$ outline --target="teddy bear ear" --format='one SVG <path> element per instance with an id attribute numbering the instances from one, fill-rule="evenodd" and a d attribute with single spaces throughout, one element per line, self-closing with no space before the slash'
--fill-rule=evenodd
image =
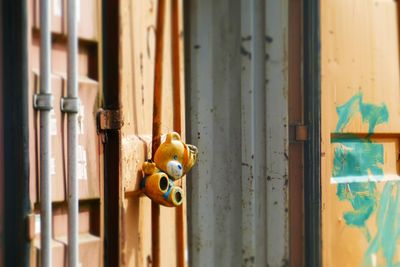
<path id="1" fill-rule="evenodd" d="M 166 139 L 166 143 L 170 143 L 175 140 L 181 140 L 180 136 L 179 134 L 175 132 L 170 132 L 172 133 L 168 133 Z"/>

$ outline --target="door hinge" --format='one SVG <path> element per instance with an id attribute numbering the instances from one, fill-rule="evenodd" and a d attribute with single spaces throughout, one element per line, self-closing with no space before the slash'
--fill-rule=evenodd
<path id="1" fill-rule="evenodd" d="M 290 141 L 293 142 L 304 142 L 308 140 L 308 125 L 296 124 L 294 125 L 290 125 Z"/>
<path id="2" fill-rule="evenodd" d="M 121 129 L 124 123 L 123 124 L 123 119 L 121 110 L 109 110 L 99 109 L 97 113 L 97 130 L 99 133 L 111 130 L 117 130 Z"/>

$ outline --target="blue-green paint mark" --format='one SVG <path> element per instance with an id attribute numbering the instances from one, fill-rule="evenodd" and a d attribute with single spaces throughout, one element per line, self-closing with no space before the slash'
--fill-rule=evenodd
<path id="1" fill-rule="evenodd" d="M 380 197 L 376 192 L 376 186 L 374 182 L 340 183 L 337 188 L 337 195 L 341 201 L 349 201 L 354 209 L 344 213 L 343 216 L 348 225 L 361 228 L 365 236 L 369 243 L 369 246 L 364 256 L 364 260 L 362 266 L 372 266 L 372 256 L 377 255 L 380 250 L 386 261 L 386 266 L 391 267 L 400 267 L 400 263 L 393 260 L 397 249 L 397 244 L 400 237 L 400 181 L 391 181 L 386 183 Z M 388 110 L 385 104 L 377 105 L 363 103 L 363 94 L 359 92 L 343 105 L 336 108 L 339 118 L 335 132 L 343 132 L 356 113 L 361 113 L 362 121 L 369 124 L 368 131 L 369 135 L 365 138 L 360 138 L 355 136 L 344 139 L 336 138 L 331 141 L 336 144 L 334 154 L 334 166 L 332 172 L 333 177 L 359 176 L 372 175 L 375 177 L 383 177 L 384 149 L 382 144 L 373 143 L 370 137 L 374 132 L 376 126 L 380 124 L 388 122 L 389 118 Z M 375 210 L 377 210 L 376 220 L 377 226 L 377 232 L 371 240 L 371 235 L 367 227 L 366 222 Z"/>
<path id="2" fill-rule="evenodd" d="M 332 143 L 336 143 L 334 154 L 334 167 L 332 173 L 333 177 L 358 176 L 364 176 L 370 173 L 375 176 L 382 176 L 383 174 L 382 166 L 384 162 L 384 149 L 382 144 L 372 143 L 369 139 L 354 138 L 349 139 L 336 139 L 332 140 Z"/>
<path id="3" fill-rule="evenodd" d="M 388 110 L 386 106 L 387 105 L 382 104 L 378 106 L 370 104 L 363 104 L 361 100 L 360 109 L 361 113 L 363 122 L 368 123 L 369 123 L 369 126 L 368 133 L 372 134 L 376 126 L 376 125 L 388 122 L 389 116 Z"/>
<path id="4" fill-rule="evenodd" d="M 342 132 L 356 113 L 360 112 L 362 117 L 362 121 L 369 124 L 368 133 L 373 134 L 376 125 L 383 123 L 388 122 L 389 118 L 389 115 L 387 107 L 385 104 L 377 105 L 369 104 L 363 102 L 363 96 L 362 92 L 358 92 L 357 94 L 352 97 L 349 101 L 342 105 L 336 108 L 337 113 L 339 118 L 336 128 L 336 132 Z"/>
<path id="5" fill-rule="evenodd" d="M 336 128 L 336 132 L 343 132 L 344 129 L 348 124 L 355 114 L 359 111 L 360 111 L 360 103 L 362 100 L 362 93 L 360 92 L 355 95 L 347 102 L 341 106 L 337 107 L 336 109 L 339 119 Z"/>
<path id="6" fill-rule="evenodd" d="M 365 223 L 374 211 L 376 207 L 376 185 L 372 182 L 364 182 L 360 183 L 348 183 L 338 184 L 337 195 L 341 201 L 346 200 L 350 202 L 354 210 L 346 211 L 343 216 L 347 224 L 353 226 L 364 228 L 366 227 Z M 366 228 L 364 233 L 368 241 L 370 239 L 370 235 Z"/>
<path id="7" fill-rule="evenodd" d="M 372 143 L 370 140 L 353 137 L 345 139 L 338 138 L 331 141 L 336 144 L 334 155 L 334 161 L 332 175 L 334 177 L 338 177 L 338 181 L 347 176 L 364 177 L 370 174 L 379 177 L 383 177 L 383 171 L 381 167 L 384 163 L 383 158 L 383 144 Z M 370 236 L 369 232 L 366 228 L 365 223 L 374 211 L 376 206 L 376 197 L 375 193 L 376 189 L 375 183 L 369 182 L 362 183 L 358 182 L 356 183 L 342 183 L 338 184 L 337 193 L 338 198 L 343 201 L 347 200 L 351 203 L 353 210 L 344 213 L 343 217 L 348 225 L 364 228 L 365 237 L 369 240 Z"/>
<path id="8" fill-rule="evenodd" d="M 380 249 L 386 260 L 386 266 L 390 267 L 395 266 L 399 266 L 400 263 L 394 263 L 393 260 L 396 252 L 397 244 L 400 234 L 400 209 L 399 211 L 400 203 L 400 182 L 396 181 L 397 182 L 386 182 L 386 183 L 380 197 L 380 200 L 376 218 L 377 228 L 377 232 L 366 252 L 364 258 L 363 266 L 371 266 L 372 255 L 377 254 Z"/>
<path id="9" fill-rule="evenodd" d="M 383 171 L 382 166 L 384 163 L 384 149 L 382 144 L 377 144 L 372 142 L 369 137 L 363 138 L 353 136 L 349 138 L 336 138 L 331 141 L 336 144 L 334 154 L 334 158 L 332 176 L 337 178 L 349 176 L 358 177 L 356 176 L 364 177 L 370 175 L 377 177 L 383 177 Z M 374 183 L 370 182 L 358 183 L 348 183 L 338 184 L 337 195 L 341 201 L 349 201 L 354 209 L 343 214 L 346 224 L 362 228 L 368 241 L 370 239 L 370 235 L 365 223 L 374 211 L 376 207 L 376 187 Z M 379 106 L 363 102 L 363 97 L 362 92 L 357 92 L 348 102 L 336 108 L 339 118 L 336 129 L 337 132 L 343 132 L 345 128 L 357 113 L 361 113 L 362 121 L 369 124 L 369 132 L 371 135 L 377 125 L 388 121 L 388 112 L 387 107 L 383 104 Z"/>

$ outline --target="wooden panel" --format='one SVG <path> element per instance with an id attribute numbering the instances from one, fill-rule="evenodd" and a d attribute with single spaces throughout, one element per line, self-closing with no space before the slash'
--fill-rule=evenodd
<path id="1" fill-rule="evenodd" d="M 81 102 L 80 111 L 78 117 L 78 131 L 79 135 L 78 140 L 78 169 L 79 191 L 79 199 L 91 199 L 100 197 L 99 178 L 100 177 L 99 170 L 99 142 L 97 134 L 96 121 L 96 113 L 98 109 L 97 96 L 98 98 L 98 82 L 88 79 L 81 79 L 78 82 L 79 86 L 78 93 Z"/>
<path id="2" fill-rule="evenodd" d="M 52 64 L 52 71 L 55 73 L 67 73 L 67 51 L 66 42 L 52 42 L 52 52 L 51 56 Z M 89 65 L 90 56 L 92 47 L 88 46 L 79 46 L 78 63 L 78 71 L 79 75 L 84 76 L 90 77 L 91 75 Z M 29 52 L 30 59 L 30 63 L 33 69 L 39 69 L 39 61 L 40 51 L 39 34 L 33 34 L 33 39 L 30 48 L 30 54 Z"/>
<path id="3" fill-rule="evenodd" d="M 100 252 L 101 244 L 100 237 L 93 235 L 91 227 L 91 221 L 98 219 L 97 217 L 93 217 L 94 214 L 91 211 L 95 208 L 93 207 L 85 206 L 80 208 L 79 215 L 79 235 L 78 239 L 79 245 L 79 263 L 83 266 L 88 266 L 93 267 L 100 266 L 101 258 Z M 54 236 L 57 241 L 65 245 L 67 249 L 68 242 L 67 238 L 68 232 L 68 217 L 66 208 L 60 208 L 55 210 L 54 211 L 53 219 L 54 231 Z M 63 266 L 69 266 L 66 258 Z"/>
<path id="4" fill-rule="evenodd" d="M 143 161 L 150 157 L 151 147 L 152 124 L 155 46 L 155 31 L 157 8 L 157 1 L 135 1 L 121 0 L 121 77 L 121 100 L 123 108 L 124 124 L 122 131 L 122 172 L 124 192 L 129 193 L 129 198 L 125 199 L 123 203 L 124 214 L 122 234 L 127 237 L 121 241 L 123 249 L 123 261 L 126 266 L 147 266 L 151 261 L 151 202 L 148 198 L 141 195 L 139 188 L 141 177 L 141 166 Z M 170 5 L 166 4 L 167 9 L 164 26 L 163 88 L 162 107 L 162 134 L 173 130 L 173 119 L 171 43 Z M 161 223 L 160 231 L 161 257 L 161 266 L 176 266 L 176 246 L 175 209 L 161 207 L 160 219 Z M 183 84 L 183 75 L 181 75 L 181 84 Z"/>
<path id="5" fill-rule="evenodd" d="M 65 258 L 65 249 L 64 245 L 60 242 L 53 240 L 52 241 L 52 266 L 64 266 Z M 30 266 L 34 267 L 37 266 L 41 266 L 40 261 L 40 237 L 38 237 L 34 239 L 33 244 L 31 248 L 30 262 Z"/>
<path id="6" fill-rule="evenodd" d="M 324 266 L 397 266 L 400 262 L 399 244 L 400 238 L 398 229 L 400 222 L 399 210 L 400 198 L 399 159 L 400 118 L 399 59 L 397 1 L 377 0 L 366 1 L 358 0 L 331 0 L 321 2 L 321 22 L 322 128 L 322 175 L 322 252 Z"/>
<path id="7" fill-rule="evenodd" d="M 77 0 L 78 7 L 77 8 L 78 32 L 78 38 L 88 40 L 97 40 L 98 34 L 98 11 L 100 0 Z M 63 1 L 64 6 L 64 10 L 67 10 L 67 6 L 68 0 L 52 0 L 55 1 Z M 65 32 L 66 33 L 68 32 L 67 23 L 67 16 L 64 16 Z"/>
<path id="8" fill-rule="evenodd" d="M 53 210 L 53 221 L 52 219 L 53 227 L 53 233 L 54 237 L 58 240 L 62 240 L 62 239 L 67 237 L 68 233 L 68 212 L 67 207 L 60 207 Z M 80 208 L 78 219 L 79 229 L 79 233 L 90 233 L 90 222 L 91 218 L 90 210 L 86 207 L 84 208 Z"/>
<path id="9" fill-rule="evenodd" d="M 36 138 L 37 140 L 36 123 L 36 118 L 35 120 L 36 115 L 34 111 L 33 105 L 33 101 L 28 101 L 29 109 L 29 120 L 28 124 L 29 130 L 29 147 L 30 145 L 29 154 L 29 160 L 30 164 L 29 173 L 29 184 L 30 200 L 32 204 L 36 203 L 38 196 L 38 190 L 36 186 L 37 182 L 38 172 L 37 149 L 37 145 Z M 35 82 L 37 82 L 37 72 L 30 72 L 29 79 L 29 86 L 31 93 L 32 91 L 31 97 L 36 88 Z"/>
<path id="10" fill-rule="evenodd" d="M 99 0 L 78 0 L 77 14 L 78 24 L 78 38 L 88 40 L 97 40 L 98 34 L 98 16 Z M 62 34 L 67 35 L 68 31 L 67 26 L 67 0 L 51 0 L 50 10 L 51 14 L 51 29 L 53 33 Z M 33 0 L 34 4 L 34 10 L 32 18 L 33 26 L 34 29 L 40 29 L 40 0 Z"/>
<path id="11" fill-rule="evenodd" d="M 98 267 L 100 267 L 101 260 L 100 249 L 101 245 L 100 238 L 89 233 L 81 233 L 78 235 L 79 257 L 79 266 Z M 66 236 L 57 238 L 60 243 L 64 244 L 66 249 L 68 244 Z M 58 266 L 70 266 L 68 263 L 68 258 L 65 258 L 64 265 L 55 265 Z"/>
<path id="12" fill-rule="evenodd" d="M 96 125 L 96 115 L 98 108 L 98 103 L 97 99 L 99 90 L 98 89 L 98 82 L 85 77 L 80 77 L 78 80 L 78 93 L 80 100 L 80 110 L 78 114 L 78 141 L 77 158 L 78 162 L 77 171 L 77 175 L 79 190 L 79 199 L 91 199 L 100 197 L 100 190 L 99 147 L 99 142 Z M 65 119 L 63 124 L 64 136 L 64 158 L 65 166 L 66 168 L 67 152 L 67 120 Z M 64 90 L 63 95 L 66 96 L 67 81 L 64 74 L 63 76 Z"/>
<path id="13" fill-rule="evenodd" d="M 51 22 L 51 31 L 54 33 L 60 33 L 58 34 L 65 33 L 66 22 L 65 24 L 64 19 L 66 13 L 64 8 L 63 5 L 64 0 L 51 0 L 50 6 Z M 34 4 L 34 8 L 32 18 L 33 25 L 32 26 L 36 29 L 40 29 L 40 1 L 42 0 L 32 0 Z"/>
<path id="14" fill-rule="evenodd" d="M 322 47 L 322 77 L 323 93 L 326 103 L 324 120 L 326 119 L 325 125 L 335 133 L 338 120 L 336 107 L 344 103 L 358 93 L 363 94 L 363 103 L 373 103 L 380 106 L 387 105 L 390 121 L 376 125 L 375 133 L 391 133 L 400 131 L 400 106 L 399 73 L 400 69 L 398 60 L 399 56 L 397 29 L 397 16 L 396 1 L 379 0 L 369 1 L 354 0 L 348 1 L 327 1 L 321 5 L 322 19 L 321 23 Z M 358 114 L 343 131 L 348 132 L 368 132 L 368 125 Z"/>

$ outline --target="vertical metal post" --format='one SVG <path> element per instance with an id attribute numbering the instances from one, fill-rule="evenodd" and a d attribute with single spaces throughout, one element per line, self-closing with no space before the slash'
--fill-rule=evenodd
<path id="1" fill-rule="evenodd" d="M 173 128 L 175 132 L 182 134 L 182 125 L 181 102 L 180 68 L 180 51 L 179 42 L 180 38 L 179 33 L 179 0 L 171 0 L 171 44 L 172 66 L 173 95 Z M 185 202 L 181 205 L 176 208 L 176 245 L 177 267 L 185 267 L 185 228 L 184 208 Z M 184 188 L 185 182 L 182 178 L 181 183 L 182 188 Z"/>
<path id="2" fill-rule="evenodd" d="M 153 108 L 153 127 L 152 134 L 153 138 L 152 147 L 152 159 L 154 155 L 157 149 L 160 144 L 161 134 L 162 108 L 162 89 L 163 67 L 163 48 L 164 32 L 165 10 L 165 0 L 159 0 L 158 3 L 157 19 L 156 38 L 155 66 L 154 77 L 154 85 Z M 151 215 L 152 221 L 152 266 L 156 267 L 160 267 L 160 208 L 158 204 L 152 201 Z"/>
<path id="3" fill-rule="evenodd" d="M 68 155 L 67 171 L 68 175 L 68 258 L 69 266 L 74 267 L 78 266 L 79 251 L 78 250 L 78 212 L 79 208 L 78 197 L 77 174 L 77 114 L 79 110 L 78 87 L 77 72 L 78 68 L 77 61 L 78 48 L 77 29 L 77 0 L 69 0 L 67 8 L 68 43 L 67 90 L 67 98 L 63 98 L 62 108 L 68 115 L 68 142 L 67 140 L 68 147 L 67 151 Z"/>
<path id="4" fill-rule="evenodd" d="M 120 266 L 122 261 L 122 246 L 120 240 L 122 210 L 122 198 L 121 161 L 120 149 L 121 131 L 113 129 L 106 132 L 106 141 L 104 144 L 104 243 L 104 266 Z M 101 0 L 102 8 L 102 59 L 103 103 L 104 109 L 117 110 L 121 110 L 121 97 L 119 73 L 120 59 L 121 51 L 119 50 L 121 38 L 120 33 L 121 26 L 120 24 L 121 0 Z"/>
<path id="5" fill-rule="evenodd" d="M 48 267 L 52 265 L 51 240 L 51 231 L 52 227 L 51 220 L 52 215 L 51 198 L 51 173 L 50 169 L 51 151 L 50 120 L 51 101 L 47 101 L 48 106 L 38 107 L 40 110 L 40 197 L 41 219 L 41 267 Z M 40 38 L 40 95 L 44 99 L 51 100 L 51 56 L 50 5 L 50 0 L 42 0 L 40 3 L 40 25 L 41 29 Z"/>
<path id="6" fill-rule="evenodd" d="M 322 266 L 321 251 L 321 128 L 321 90 L 320 85 L 321 81 L 320 52 L 320 1 L 304 0 L 303 12 L 304 22 L 303 30 L 304 32 L 304 87 L 305 122 L 309 127 L 309 139 L 306 143 L 304 152 L 305 172 L 304 177 L 308 177 L 304 180 L 305 212 L 305 266 Z"/>

